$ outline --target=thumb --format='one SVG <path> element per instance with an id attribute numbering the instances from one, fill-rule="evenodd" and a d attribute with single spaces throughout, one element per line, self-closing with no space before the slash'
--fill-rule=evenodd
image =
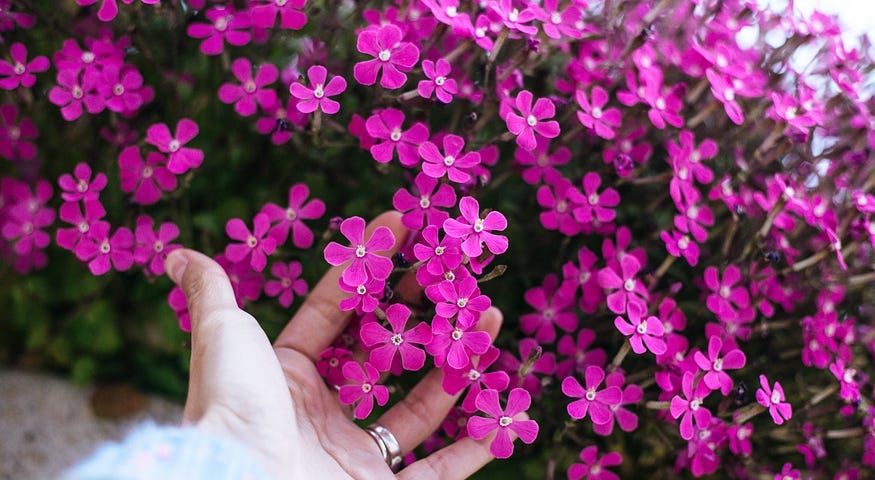
<path id="1" fill-rule="evenodd" d="M 194 331 L 202 329 L 203 323 L 212 318 L 222 318 L 216 314 L 223 310 L 237 310 L 238 308 L 235 295 L 229 279 L 223 268 L 211 258 L 197 251 L 186 249 L 177 249 L 168 254 L 165 264 L 168 275 L 185 293 L 192 324 L 193 336 L 198 334 Z"/>

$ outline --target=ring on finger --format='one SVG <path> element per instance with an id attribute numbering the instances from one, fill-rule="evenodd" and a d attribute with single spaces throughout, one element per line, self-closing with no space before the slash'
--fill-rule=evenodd
<path id="1" fill-rule="evenodd" d="M 374 423 L 364 430 L 375 440 L 386 463 L 393 470 L 401 464 L 402 458 L 402 454 L 399 442 L 393 434 L 386 428 L 378 423 Z"/>

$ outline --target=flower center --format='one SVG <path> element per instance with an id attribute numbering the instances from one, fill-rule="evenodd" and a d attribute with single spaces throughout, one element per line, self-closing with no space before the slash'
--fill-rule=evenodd
<path id="1" fill-rule="evenodd" d="M 641 335 L 645 334 L 647 330 L 647 320 L 642 319 L 640 324 L 638 324 L 636 328 L 636 332 Z"/>
<path id="2" fill-rule="evenodd" d="M 168 145 L 168 150 L 172 153 L 178 151 L 181 146 L 179 141 L 175 139 L 173 139 Z"/>
<path id="3" fill-rule="evenodd" d="M 460 341 L 463 335 L 463 331 L 457 328 L 451 333 L 451 336 L 454 341 Z"/>
<path id="4" fill-rule="evenodd" d="M 250 235 L 247 239 L 247 244 L 250 248 L 254 248 L 256 247 L 258 243 L 258 239 L 254 236 Z"/>
<path id="5" fill-rule="evenodd" d="M 625 280 L 624 285 L 623 285 L 625 290 L 630 292 L 634 290 L 635 286 L 635 280 L 630 278 L 630 279 Z"/>
<path id="6" fill-rule="evenodd" d="M 459 298 L 458 300 L 457 298 L 456 304 L 458 307 L 459 308 L 465 308 L 467 304 L 468 300 L 468 298 Z"/>
<path id="7" fill-rule="evenodd" d="M 535 118 L 533 114 L 532 116 L 531 114 L 527 116 L 526 121 L 529 126 L 533 127 L 536 125 L 537 121 L 536 116 Z"/>
<path id="8" fill-rule="evenodd" d="M 485 37 L 485 35 L 486 33 L 484 28 L 483 27 L 479 27 L 475 29 L 474 33 L 476 37 L 481 38 Z"/>
<path id="9" fill-rule="evenodd" d="M 111 249 L 111 246 L 108 239 L 104 239 L 99 248 L 102 254 L 106 254 L 110 253 Z"/>
<path id="10" fill-rule="evenodd" d="M 365 246 L 363 245 L 358 245 L 355 251 L 355 255 L 357 258 L 361 258 L 365 256 L 366 252 Z"/>
<path id="11" fill-rule="evenodd" d="M 244 90 L 248 93 L 252 94 L 251 93 L 255 92 L 256 88 L 257 88 L 256 85 L 253 80 L 248 80 L 248 81 L 244 83 Z"/>
<path id="12" fill-rule="evenodd" d="M 698 398 L 694 399 L 690 402 L 690 409 L 694 411 L 695 411 L 699 409 L 701 405 L 701 401 Z"/>
<path id="13" fill-rule="evenodd" d="M 428 196 L 421 196 L 419 204 L 422 209 L 426 209 L 430 207 L 430 200 Z"/>
<path id="14" fill-rule="evenodd" d="M 143 169 L 142 173 L 142 177 L 146 179 L 150 178 L 153 174 L 153 168 L 149 166 L 145 166 Z"/>
<path id="15" fill-rule="evenodd" d="M 379 52 L 378 57 L 381 61 L 386 62 L 391 58 L 391 52 L 388 50 L 383 50 Z"/>
<path id="16" fill-rule="evenodd" d="M 330 358 L 328 364 L 329 362 L 329 366 L 333 367 L 337 367 L 339 364 L 339 360 L 336 358 Z"/>
<path id="17" fill-rule="evenodd" d="M 440 256 L 444 254 L 445 248 L 444 246 L 439 246 L 434 249 L 434 253 L 436 256 Z"/>
<path id="18" fill-rule="evenodd" d="M 19 127 L 15 126 L 14 126 L 10 128 L 8 132 L 9 136 L 12 140 L 19 140 L 21 135 L 21 131 Z"/>
<path id="19" fill-rule="evenodd" d="M 451 282 L 455 280 L 455 275 L 453 272 L 449 271 L 444 274 L 444 279 Z"/>
<path id="20" fill-rule="evenodd" d="M 590 401 L 591 401 L 595 400 L 596 396 L 596 392 L 595 388 L 591 388 L 586 391 L 585 398 Z"/>
<path id="21" fill-rule="evenodd" d="M 508 427 L 513 421 L 511 417 L 506 416 L 502 416 L 499 420 L 499 422 L 500 426 L 504 427 Z"/>
<path id="22" fill-rule="evenodd" d="M 83 221 L 79 223 L 77 227 L 78 227 L 79 232 L 83 234 L 88 232 L 90 225 L 85 221 Z"/>
<path id="23" fill-rule="evenodd" d="M 655 104 L 656 108 L 660 110 L 664 110 L 666 107 L 666 103 L 663 97 L 659 97 L 656 101 Z"/>
<path id="24" fill-rule="evenodd" d="M 288 1 L 289 0 L 275 0 L 275 4 L 278 6 L 282 7 L 285 6 Z"/>
<path id="25" fill-rule="evenodd" d="M 779 392 L 775 391 L 773 391 L 770 398 L 771 402 L 771 403 L 776 404 L 781 402 L 781 398 Z"/>
<path id="26" fill-rule="evenodd" d="M 283 288 L 287 288 L 291 286 L 291 279 L 287 278 L 283 278 L 281 281 L 281 285 Z"/>
<path id="27" fill-rule="evenodd" d="M 83 179 L 80 179 L 77 184 L 77 191 L 81 193 L 83 193 L 87 191 L 89 186 L 87 181 Z"/>
<path id="28" fill-rule="evenodd" d="M 519 10 L 515 8 L 509 13 L 508 18 L 511 22 L 515 22 L 518 20 L 519 14 Z"/>
<path id="29" fill-rule="evenodd" d="M 451 18 L 455 17 L 458 13 L 457 8 L 456 6 L 448 6 L 445 10 L 446 15 Z"/>
<path id="30" fill-rule="evenodd" d="M 314 90 L 314 97 L 318 99 L 320 99 L 324 96 L 324 92 L 323 85 L 319 84 L 318 84 Z"/>
<path id="31" fill-rule="evenodd" d="M 22 75 L 26 71 L 26 67 L 21 63 L 20 62 L 16 62 L 14 66 L 14 73 L 18 75 Z"/>
<path id="32" fill-rule="evenodd" d="M 551 22 L 554 24 L 560 24 L 562 20 L 561 15 L 559 12 L 553 12 L 551 15 Z"/>
<path id="33" fill-rule="evenodd" d="M 598 205 L 599 200 L 599 196 L 597 193 L 593 193 L 588 197 L 588 201 L 592 206 Z"/>
<path id="34" fill-rule="evenodd" d="M 356 289 L 357 294 L 360 295 L 365 295 L 367 292 L 367 288 L 364 286 L 366 285 L 359 285 Z"/>
<path id="35" fill-rule="evenodd" d="M 722 371 L 723 367 L 723 362 L 722 358 L 718 357 L 714 362 L 713 366 L 713 370 L 716 371 Z"/>
<path id="36" fill-rule="evenodd" d="M 588 282 L 591 277 L 591 272 L 587 271 L 583 272 L 581 272 L 578 277 L 578 282 L 581 284 Z"/>
<path id="37" fill-rule="evenodd" d="M 448 167 L 452 166 L 455 160 L 456 159 L 452 156 L 445 156 L 443 160 L 443 163 Z"/>
<path id="38" fill-rule="evenodd" d="M 729 297 L 731 292 L 729 287 L 727 286 L 722 286 L 719 292 L 720 296 L 724 298 L 728 298 Z"/>
<path id="39" fill-rule="evenodd" d="M 400 140 L 402 135 L 401 129 L 399 127 L 395 127 L 390 134 L 390 138 L 391 140 L 396 142 Z"/>
<path id="40" fill-rule="evenodd" d="M 113 88 L 113 92 L 116 96 L 120 96 L 121 95 L 125 92 L 125 87 L 121 84 L 116 84 Z"/>
<path id="41" fill-rule="evenodd" d="M 442 76 L 437 76 L 434 81 L 437 86 L 442 86 L 446 81 L 446 77 Z"/>
<path id="42" fill-rule="evenodd" d="M 557 212 L 561 213 L 565 213 L 567 209 L 567 203 L 565 200 L 561 200 L 557 202 L 556 208 Z"/>
<path id="43" fill-rule="evenodd" d="M 71 94 L 74 99 L 80 99 L 82 98 L 84 93 L 82 89 L 79 85 L 75 85 L 72 89 Z"/>
<path id="44" fill-rule="evenodd" d="M 473 226 L 473 230 L 478 233 L 482 232 L 484 228 L 484 220 L 479 218 L 475 221 L 475 222 Z"/>
<path id="45" fill-rule="evenodd" d="M 688 248 L 689 244 L 689 237 L 685 235 L 685 236 L 681 238 L 678 242 L 678 247 L 679 249 L 684 250 Z"/>
<path id="46" fill-rule="evenodd" d="M 391 338 L 391 343 L 392 341 L 393 345 L 398 346 L 402 344 L 403 340 L 403 339 L 401 334 L 394 334 Z"/>
<path id="47" fill-rule="evenodd" d="M 285 212 L 285 215 L 288 221 L 295 221 L 298 215 L 296 211 L 292 208 L 287 208 Z"/>
<path id="48" fill-rule="evenodd" d="M 24 234 L 25 235 L 29 235 L 34 231 L 34 227 L 33 223 L 29 222 L 27 222 L 22 225 L 22 230 Z"/>
<path id="49" fill-rule="evenodd" d="M 471 381 L 475 381 L 479 379 L 481 375 L 479 371 L 475 369 L 470 369 L 467 375 L 467 376 Z"/>
<path id="50" fill-rule="evenodd" d="M 229 17 L 222 17 L 218 19 L 217 20 L 214 25 L 217 31 L 222 32 L 223 32 L 227 29 L 229 21 Z"/>
<path id="51" fill-rule="evenodd" d="M 156 253 L 160 253 L 164 250 L 164 245 L 162 241 L 158 240 L 154 243 L 153 248 L 153 249 Z"/>
<path id="52" fill-rule="evenodd" d="M 89 64 L 93 62 L 95 60 L 95 56 L 93 52 L 89 51 L 84 51 L 81 56 L 81 59 L 84 63 Z"/>
<path id="53" fill-rule="evenodd" d="M 688 169 L 685 167 L 683 167 L 679 170 L 678 175 L 682 180 L 687 180 L 688 178 Z"/>
<path id="54" fill-rule="evenodd" d="M 733 89 L 729 88 L 727 88 L 724 93 L 724 96 L 727 102 L 728 100 L 729 102 L 734 101 L 735 95 L 735 93 Z"/>
<path id="55" fill-rule="evenodd" d="M 603 116 L 603 111 L 598 107 L 593 107 L 592 110 L 591 114 L 594 118 L 599 119 Z"/>
<path id="56" fill-rule="evenodd" d="M 369 393 L 372 389 L 372 385 L 368 383 L 363 383 L 361 387 L 362 391 L 365 393 Z"/>

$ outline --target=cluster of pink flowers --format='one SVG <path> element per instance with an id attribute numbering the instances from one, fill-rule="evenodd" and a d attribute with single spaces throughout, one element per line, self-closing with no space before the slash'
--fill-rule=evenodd
<path id="1" fill-rule="evenodd" d="M 648 450 L 650 464 L 703 476 L 724 467 L 738 479 L 767 471 L 786 479 L 825 471 L 837 478 L 863 478 L 875 469 L 875 409 L 870 375 L 875 353 L 871 285 L 875 278 L 875 101 L 871 91 L 872 52 L 844 38 L 835 18 L 816 12 L 809 17 L 748 1 L 420 0 L 339 3 L 310 9 L 304 0 L 139 1 L 77 0 L 81 15 L 55 43 L 31 41 L 30 28 L 50 29 L 10 0 L 0 0 L 0 34 L 8 47 L 0 61 L 0 88 L 9 91 L 0 113 L 0 214 L 0 257 L 22 273 L 48 267 L 50 240 L 82 261 L 94 276 L 137 267 L 150 279 L 162 275 L 165 254 L 180 244 L 211 249 L 227 272 L 241 307 L 268 295 L 285 309 L 309 292 L 303 271 L 323 260 L 339 270 L 340 310 L 350 313 L 348 329 L 317 360 L 317 369 L 360 420 L 389 402 L 396 376 L 433 367 L 442 370 L 444 391 L 461 399 L 423 449 L 431 451 L 454 439 L 494 437 L 489 450 L 497 457 L 510 457 L 517 436 L 549 471 L 564 467 L 572 479 L 616 479 L 612 469 Z M 205 220 L 179 200 L 209 182 L 205 174 L 233 165 L 242 148 L 258 167 L 229 174 L 262 187 L 279 178 L 291 185 L 285 206 L 249 191 L 210 192 L 217 198 L 239 198 Z M 41 162 L 41 141 L 63 139 L 56 123 L 80 130 L 105 126 L 86 160 Z M 406 231 L 367 227 L 366 219 L 392 202 Z M 160 62 L 169 58 L 151 42 L 154 29 L 179 42 L 180 72 Z M 190 329 L 184 294 L 175 288 L 167 298 L 183 329 Z M 504 310 L 504 329 L 493 339 L 482 321 L 493 305 Z M 416 305 L 407 305 L 396 291 L 406 280 L 424 292 Z M 631 434 L 660 428 L 665 449 Z M 795 51 L 804 47 L 819 53 L 800 64 Z M 288 162 L 263 162 L 261 156 L 275 151 Z M 842 450 L 852 457 L 844 464 L 828 454 Z M 254 197 L 263 203 L 259 210 L 244 208 Z"/>

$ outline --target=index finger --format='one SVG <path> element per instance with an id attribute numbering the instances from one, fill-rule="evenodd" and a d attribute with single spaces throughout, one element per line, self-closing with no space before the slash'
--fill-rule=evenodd
<path id="1" fill-rule="evenodd" d="M 338 303 L 350 295 L 341 290 L 338 282 L 346 265 L 340 265 L 329 269 L 315 287 L 290 321 L 277 338 L 273 346 L 295 349 L 314 360 L 342 333 L 348 323 L 350 312 L 340 311 Z M 394 244 L 390 249 L 378 254 L 391 258 L 407 240 L 408 230 L 401 224 L 401 216 L 400 212 L 391 211 L 382 214 L 367 225 L 364 238 L 368 239 L 375 229 L 381 226 L 389 227 L 395 238 Z"/>

